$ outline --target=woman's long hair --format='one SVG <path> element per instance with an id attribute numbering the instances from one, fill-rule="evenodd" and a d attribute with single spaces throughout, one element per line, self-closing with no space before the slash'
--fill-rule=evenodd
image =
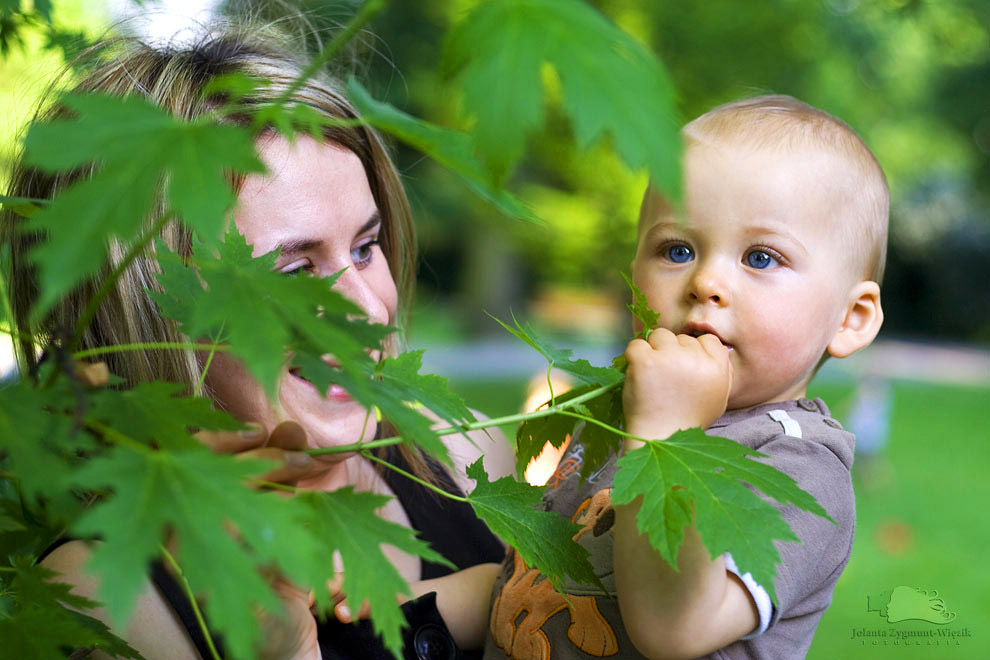
<path id="1" fill-rule="evenodd" d="M 225 74 L 242 74 L 266 82 L 238 102 L 238 113 L 225 116 L 223 122 L 250 126 L 254 109 L 273 103 L 300 76 L 306 64 L 283 36 L 268 27 L 244 26 L 212 31 L 192 45 L 183 48 L 153 47 L 132 38 L 114 39 L 87 50 L 62 76 L 81 78 L 71 91 L 141 96 L 177 118 L 191 120 L 216 110 L 224 101 L 222 93 L 205 94 L 208 83 Z M 45 237 L 23 231 L 21 218 L 5 207 L 0 223 L 3 241 L 10 249 L 6 275 L 10 291 L 19 365 L 23 373 L 37 367 L 37 345 L 50 342 L 74 327 L 87 303 L 127 252 L 127 246 L 113 240 L 109 246 L 106 268 L 61 298 L 41 320 L 31 320 L 30 311 L 39 294 L 36 268 L 26 259 L 28 250 Z M 394 321 L 402 328 L 413 290 L 416 259 L 416 240 L 409 204 L 396 169 L 380 136 L 368 126 L 323 126 L 324 139 L 359 156 L 382 219 L 381 246 L 398 289 L 400 317 Z M 164 318 L 146 290 L 162 290 L 155 276 L 160 270 L 152 246 L 126 269 L 82 336 L 79 349 L 134 343 L 189 341 L 170 320 Z M 154 380 L 185 384 L 192 394 L 201 380 L 202 367 L 191 350 L 146 350 L 108 353 L 105 357 L 108 367 L 128 385 Z M 289 96 L 289 103 L 305 104 L 330 120 L 356 119 L 359 115 L 341 92 L 339 82 L 317 74 Z M 71 184 L 89 175 L 90 167 L 53 177 L 25 165 L 22 157 L 13 167 L 9 196 L 50 199 Z M 192 233 L 184 224 L 172 221 L 163 228 L 161 237 L 171 250 L 185 256 L 191 253 Z M 68 111 L 57 103 L 58 81 L 52 84 L 34 122 L 44 122 L 69 116 Z M 161 189 L 147 222 L 165 212 Z M 404 452 L 418 473 L 424 468 L 419 452 Z M 237 192 L 243 177 L 230 176 L 231 184 Z M 397 340 L 388 349 L 395 352 Z"/>

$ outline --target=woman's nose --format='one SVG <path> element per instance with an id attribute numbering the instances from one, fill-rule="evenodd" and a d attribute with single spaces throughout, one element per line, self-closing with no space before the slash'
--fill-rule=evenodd
<path id="1" fill-rule="evenodd" d="M 362 272 L 351 266 L 343 272 L 334 285 L 334 289 L 362 309 L 370 323 L 390 324 L 390 317 L 388 307 L 374 287 L 363 277 Z"/>

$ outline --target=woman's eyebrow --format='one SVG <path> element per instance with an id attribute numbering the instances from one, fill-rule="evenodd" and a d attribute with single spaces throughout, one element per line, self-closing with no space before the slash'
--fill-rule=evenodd
<path id="1" fill-rule="evenodd" d="M 276 249 L 280 249 L 280 255 L 285 256 L 290 256 L 322 247 L 325 242 L 321 239 L 302 238 L 287 240 L 276 245 Z M 380 212 L 376 209 L 369 218 L 359 229 L 356 233 L 356 235 L 364 234 L 382 223 Z"/>

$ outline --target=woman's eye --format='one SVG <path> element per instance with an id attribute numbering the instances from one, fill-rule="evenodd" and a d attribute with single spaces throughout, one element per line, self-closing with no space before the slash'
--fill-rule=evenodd
<path id="1" fill-rule="evenodd" d="M 379 245 L 379 241 L 377 238 L 361 244 L 355 247 L 351 252 L 351 258 L 353 263 L 358 267 L 364 267 L 371 263 L 374 253 L 374 246 Z"/>
<path id="2" fill-rule="evenodd" d="M 692 260 L 695 257 L 692 249 L 686 245 L 682 244 L 676 244 L 668 247 L 665 251 L 666 258 L 675 263 L 685 263 Z"/>
<path id="3" fill-rule="evenodd" d="M 745 259 L 747 264 L 751 267 L 757 269 L 768 269 L 779 265 L 778 259 L 765 250 L 759 249 L 755 249 L 747 253 Z"/>
<path id="4" fill-rule="evenodd" d="M 314 273 L 314 265 L 308 262 L 296 262 L 298 263 L 291 264 L 278 271 L 282 274 L 291 277 L 296 277 L 303 274 L 310 275 Z"/>

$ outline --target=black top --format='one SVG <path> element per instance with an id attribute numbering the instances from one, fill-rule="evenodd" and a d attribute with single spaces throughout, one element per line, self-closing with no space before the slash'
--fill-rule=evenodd
<path id="1" fill-rule="evenodd" d="M 444 498 L 395 471 L 385 469 L 384 479 L 404 509 L 412 527 L 432 548 L 461 569 L 488 562 L 501 562 L 506 551 L 499 540 L 475 514 L 469 504 Z M 409 625 L 404 631 L 404 658 L 410 660 L 454 660 L 480 657 L 481 653 L 460 652 L 454 644 L 436 608 L 434 593 L 404 604 L 402 608 Z M 385 650 L 380 639 L 373 632 L 370 621 L 360 621 L 354 624 L 344 624 L 332 619 L 318 622 L 318 634 L 323 660 L 390 660 L 391 656 Z M 191 607 L 182 589 L 159 561 L 152 564 L 152 580 L 176 613 L 203 658 L 210 658 L 209 650 Z M 449 491 L 459 495 L 463 494 L 443 467 L 429 460 L 428 465 L 435 473 L 440 484 Z M 421 579 L 429 579 L 449 574 L 452 570 L 442 565 L 421 560 Z M 410 472 L 410 466 L 396 449 L 390 447 L 386 459 L 397 467 Z M 222 656 L 222 640 L 216 633 L 210 633 Z"/>

